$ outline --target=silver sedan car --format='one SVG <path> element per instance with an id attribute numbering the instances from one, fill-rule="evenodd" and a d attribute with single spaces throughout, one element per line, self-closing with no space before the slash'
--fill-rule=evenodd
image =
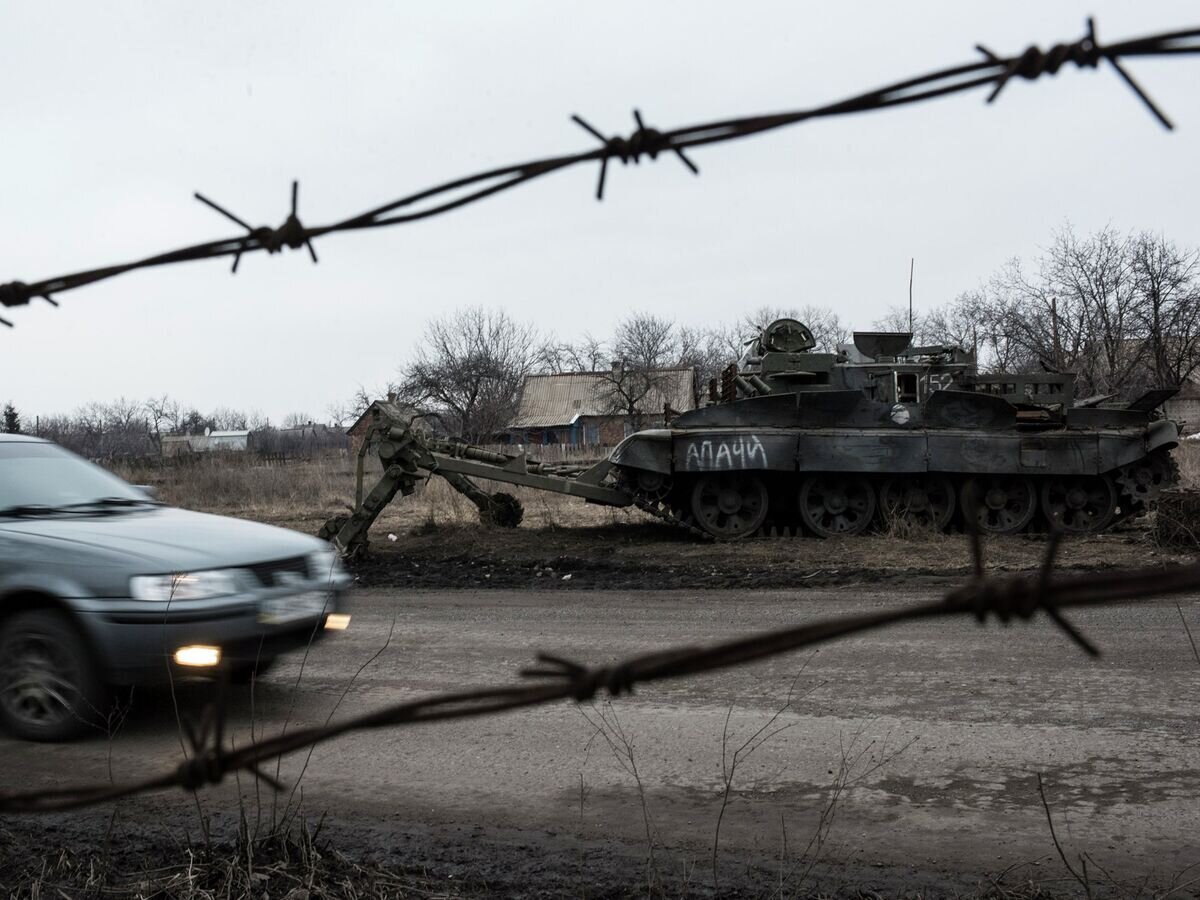
<path id="1" fill-rule="evenodd" d="M 279 653 L 303 647 L 348 623 L 342 596 L 352 582 L 329 543 L 282 528 L 168 507 L 110 473 L 52 443 L 27 436 L 0 434 L 0 726 L 15 736 L 38 741 L 70 738 L 103 721 L 112 687 L 159 682 L 209 672 L 241 682 L 264 670 Z"/>

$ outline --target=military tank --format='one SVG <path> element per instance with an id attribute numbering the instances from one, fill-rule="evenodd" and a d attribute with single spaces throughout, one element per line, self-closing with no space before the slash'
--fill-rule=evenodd
<path id="1" fill-rule="evenodd" d="M 812 332 L 800 321 L 781 318 L 765 328 L 740 359 L 710 385 L 709 405 L 677 415 L 666 427 L 629 435 L 611 454 L 612 476 L 639 507 L 678 525 L 722 539 L 738 539 L 769 531 L 802 530 L 821 537 L 859 534 L 874 527 L 945 529 L 971 515 L 982 532 L 1005 534 L 1050 527 L 1077 533 L 1097 532 L 1142 511 L 1178 476 L 1169 452 L 1178 443 L 1178 426 L 1158 410 L 1177 389 L 1157 389 L 1130 403 L 1112 404 L 1105 398 L 1075 399 L 1073 374 L 980 374 L 973 354 L 952 346 L 912 347 L 910 333 L 861 332 L 839 353 L 817 353 Z"/>
<path id="2" fill-rule="evenodd" d="M 812 333 L 802 322 L 783 318 L 768 325 L 710 387 L 706 406 L 669 417 L 668 426 L 630 434 L 606 459 L 556 464 L 437 437 L 421 425 L 421 416 L 387 401 L 372 403 L 358 455 L 356 499 L 349 512 L 332 517 L 318 532 L 347 557 L 367 552 L 369 527 L 396 496 L 413 494 L 421 481 L 438 475 L 475 504 L 484 524 L 514 528 L 522 519 L 522 505 L 513 494 L 486 491 L 473 478 L 566 494 L 590 503 L 622 507 L 631 505 L 701 536 L 732 540 L 768 533 L 805 533 L 825 537 L 860 534 L 872 528 L 942 530 L 974 520 L 980 532 L 1002 534 L 1049 527 L 1076 533 L 1097 532 L 1143 511 L 1178 475 L 1169 451 L 1178 444 L 1179 429 L 1158 410 L 1178 389 L 1154 389 L 1132 403 L 1114 404 L 1103 398 L 1076 399 L 1072 374 L 980 374 L 973 354 L 952 346 L 912 347 L 910 333 L 861 332 L 839 353 L 817 353 Z M 379 456 L 383 473 L 366 493 L 364 461 L 372 450 Z"/>

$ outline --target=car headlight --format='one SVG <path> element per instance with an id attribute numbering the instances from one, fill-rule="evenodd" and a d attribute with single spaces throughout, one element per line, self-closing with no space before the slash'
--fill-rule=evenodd
<path id="1" fill-rule="evenodd" d="M 310 577 L 314 579 L 329 580 L 336 576 L 341 575 L 344 571 L 339 553 L 332 547 L 328 547 L 309 553 L 307 557 L 307 565 Z"/>
<path id="2" fill-rule="evenodd" d="M 228 570 L 210 570 L 162 575 L 134 576 L 130 581 L 130 594 L 134 599 L 147 601 L 164 602 L 199 600 L 225 596 L 237 593 L 240 587 L 234 573 Z"/>

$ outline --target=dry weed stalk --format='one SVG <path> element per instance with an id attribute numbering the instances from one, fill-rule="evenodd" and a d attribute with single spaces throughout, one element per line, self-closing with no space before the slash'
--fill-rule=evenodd
<path id="1" fill-rule="evenodd" d="M 732 704 L 728 709 L 722 732 L 721 753 L 722 780 L 723 784 L 722 795 L 714 832 L 711 862 L 714 890 L 719 890 L 719 873 L 718 864 L 721 829 L 724 817 L 730 801 L 735 777 L 739 766 L 746 761 L 758 750 L 775 737 L 798 724 L 791 722 L 776 726 L 782 715 L 790 710 L 797 699 L 794 691 L 798 681 L 816 653 L 807 658 L 789 686 L 785 702 L 768 719 L 730 754 L 729 750 L 731 737 L 729 731 L 730 721 L 734 708 Z M 808 688 L 801 697 L 806 697 L 822 685 L 818 684 Z"/>
<path id="2" fill-rule="evenodd" d="M 645 785 L 637 764 L 633 737 L 623 727 L 611 701 L 606 701 L 601 705 L 589 704 L 596 718 L 591 717 L 582 705 L 577 708 L 594 730 L 587 746 L 598 736 L 603 738 L 618 766 L 633 779 L 639 800 L 647 850 L 646 867 L 647 889 L 650 896 L 661 890 L 662 883 L 655 853 L 658 837 L 650 812 Z"/>
<path id="3" fill-rule="evenodd" d="M 782 848 L 778 885 L 774 896 L 782 897 L 801 891 L 824 856 L 840 805 L 849 791 L 894 761 L 916 743 L 918 738 L 914 737 L 893 749 L 888 748 L 888 734 L 880 740 L 873 739 L 860 747 L 860 743 L 874 719 L 867 719 L 858 727 L 847 742 L 844 735 L 839 735 L 839 762 L 814 828 L 804 849 L 792 859 L 788 859 L 788 842 L 785 816 L 781 812 Z"/>

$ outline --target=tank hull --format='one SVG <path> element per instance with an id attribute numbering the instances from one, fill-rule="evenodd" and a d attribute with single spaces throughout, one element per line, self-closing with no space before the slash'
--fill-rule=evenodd
<path id="1" fill-rule="evenodd" d="M 609 457 L 614 465 L 666 474 L 680 474 L 723 471 L 750 471 L 803 473 L 837 471 L 876 474 L 939 472 L 968 475 L 981 473 L 1039 475 L 1103 474 L 1147 457 L 1154 449 L 1175 447 L 1178 435 L 1173 423 L 1164 422 L 1152 441 L 1145 429 L 982 436 L 969 430 L 917 431 L 898 432 L 886 429 L 829 429 L 799 433 L 780 428 L 731 428 L 643 432 L 628 436 Z"/>
<path id="2" fill-rule="evenodd" d="M 800 529 L 825 537 L 894 525 L 919 508 L 918 520 L 933 528 L 966 527 L 975 519 L 983 530 L 1002 532 L 1051 528 L 1092 533 L 1145 510 L 1161 489 L 1176 478 L 1168 452 L 1179 442 L 1177 424 L 1144 411 L 1117 409 L 1069 409 L 1047 422 L 999 397 L 946 388 L 921 403 L 908 405 L 875 401 L 854 390 L 772 395 L 704 408 L 679 417 L 671 427 L 636 433 L 625 439 L 609 456 L 619 479 L 634 495 L 654 489 L 639 505 L 655 504 L 656 514 L 719 538 L 736 539 L 770 530 Z"/>

